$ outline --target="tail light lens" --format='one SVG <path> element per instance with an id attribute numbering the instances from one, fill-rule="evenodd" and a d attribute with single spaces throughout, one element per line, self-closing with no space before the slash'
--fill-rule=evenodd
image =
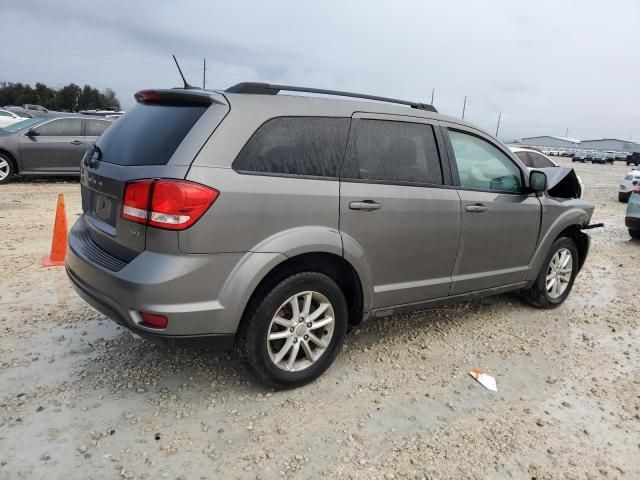
<path id="1" fill-rule="evenodd" d="M 144 179 L 127 183 L 124 192 L 121 214 L 122 218 L 157 228 L 171 230 L 183 230 L 188 228 L 196 222 L 216 200 L 220 194 L 218 190 L 188 181 L 159 179 L 155 180 Z"/>
<path id="2" fill-rule="evenodd" d="M 635 186 L 632 191 L 634 193 L 640 193 L 640 184 L 639 184 Z"/>
<path id="3" fill-rule="evenodd" d="M 154 328 L 165 329 L 168 324 L 168 320 L 167 316 L 154 314 L 147 312 L 139 312 L 146 326 Z"/>

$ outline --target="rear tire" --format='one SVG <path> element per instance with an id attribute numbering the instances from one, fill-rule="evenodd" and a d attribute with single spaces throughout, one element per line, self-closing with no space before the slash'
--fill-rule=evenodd
<path id="1" fill-rule="evenodd" d="M 0 184 L 10 182 L 15 172 L 14 164 L 12 159 L 5 155 L 0 153 Z"/>
<path id="2" fill-rule="evenodd" d="M 314 380 L 327 370 L 339 352 L 347 330 L 348 320 L 348 308 L 343 292 L 329 276 L 315 272 L 301 272 L 293 275 L 278 283 L 267 285 L 252 300 L 245 313 L 237 337 L 237 349 L 259 381 L 267 386 L 279 388 L 291 388 L 301 386 Z M 320 323 L 327 322 L 330 317 L 334 320 L 325 326 L 317 327 Z M 312 318 L 327 303 L 319 317 Z M 298 307 L 298 315 L 294 310 L 294 302 Z M 306 298 L 310 298 L 308 308 Z"/>
<path id="3" fill-rule="evenodd" d="M 618 198 L 619 202 L 623 203 L 627 203 L 629 200 L 629 196 L 623 193 L 618 193 Z"/>
<path id="4" fill-rule="evenodd" d="M 523 298 L 530 304 L 538 308 L 550 309 L 555 308 L 562 304 L 569 295 L 578 272 L 578 252 L 574 241 L 568 237 L 559 237 L 552 245 L 535 282 L 530 288 L 522 292 Z M 566 254 L 570 254 L 570 258 L 567 260 Z"/>
<path id="5" fill-rule="evenodd" d="M 640 240 L 640 230 L 637 230 L 629 229 L 629 234 L 633 240 Z"/>

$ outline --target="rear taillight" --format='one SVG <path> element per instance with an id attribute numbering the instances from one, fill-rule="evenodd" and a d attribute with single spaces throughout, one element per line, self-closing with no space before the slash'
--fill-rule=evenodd
<path id="1" fill-rule="evenodd" d="M 194 224 L 218 198 L 219 192 L 215 189 L 188 181 L 159 179 L 155 180 L 144 179 L 127 183 L 124 191 L 121 214 L 122 218 L 139 223 L 158 228 L 172 230 L 184 230 Z"/>
<path id="2" fill-rule="evenodd" d="M 632 191 L 634 193 L 640 193 L 640 184 L 639 184 L 635 186 Z"/>

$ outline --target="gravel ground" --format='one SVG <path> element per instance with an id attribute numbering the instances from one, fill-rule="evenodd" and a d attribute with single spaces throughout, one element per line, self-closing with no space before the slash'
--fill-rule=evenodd
<path id="1" fill-rule="evenodd" d="M 640 361 L 637 283 L 640 242 L 631 242 L 623 223 L 625 206 L 617 202 L 617 183 L 628 167 L 578 164 L 577 169 L 587 188 L 586 197 L 597 205 L 593 220 L 605 222 L 606 228 L 592 231 L 592 250 L 567 302 L 555 311 L 542 311 L 525 306 L 515 295 L 504 295 L 413 314 L 371 321 L 352 332 L 334 366 L 314 384 L 293 391 L 271 392 L 250 381 L 244 368 L 233 355 L 197 350 L 168 351 L 134 338 L 81 301 L 71 289 L 62 268 L 40 268 L 40 257 L 48 251 L 57 192 L 65 194 L 69 222 L 80 212 L 79 188 L 76 181 L 21 181 L 0 187 L 0 223 L 2 230 L 0 309 L 0 479 L 58 479 L 163 478 L 206 479 L 352 478 L 371 479 L 553 479 L 640 478 Z M 498 393 L 487 391 L 467 374 L 474 366 L 488 371 L 497 377 Z"/>

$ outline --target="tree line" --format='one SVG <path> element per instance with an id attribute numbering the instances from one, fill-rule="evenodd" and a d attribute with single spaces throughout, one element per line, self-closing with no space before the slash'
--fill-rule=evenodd
<path id="1" fill-rule="evenodd" d="M 108 88 L 101 92 L 97 89 L 89 85 L 82 87 L 72 83 L 58 89 L 49 87 L 39 82 L 33 87 L 28 84 L 5 82 L 0 82 L 0 106 L 32 104 L 38 104 L 50 110 L 73 112 L 88 109 L 120 109 L 120 104 L 114 91 Z"/>

